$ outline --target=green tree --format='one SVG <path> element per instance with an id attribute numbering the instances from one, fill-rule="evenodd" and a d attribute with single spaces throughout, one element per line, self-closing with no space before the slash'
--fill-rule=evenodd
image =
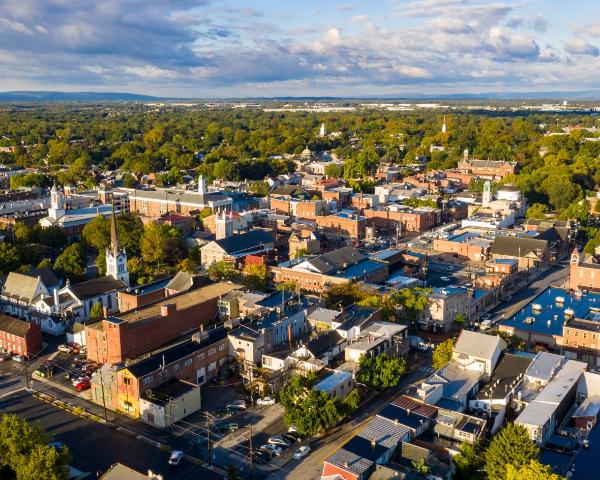
<path id="1" fill-rule="evenodd" d="M 518 468 L 511 464 L 507 465 L 506 472 L 506 480 L 565 480 L 565 477 L 552 472 L 552 470 L 550 466 L 542 464 L 538 461 L 532 459 L 529 463 Z"/>
<path id="2" fill-rule="evenodd" d="M 557 178 L 556 176 L 550 176 L 543 182 L 542 186 L 547 193 L 550 202 L 555 208 L 560 209 L 566 208 L 573 202 L 582 198 L 583 192 L 581 187 L 573 182 L 571 180 L 568 176 L 561 176 Z"/>
<path id="3" fill-rule="evenodd" d="M 84 278 L 86 266 L 84 251 L 80 243 L 74 243 L 69 246 L 59 255 L 54 264 L 54 268 L 63 278 L 67 278 L 72 282 L 80 281 Z"/>
<path id="4" fill-rule="evenodd" d="M 425 310 L 429 303 L 428 293 L 432 293 L 430 289 L 417 287 L 413 289 L 403 289 L 392 294 L 395 305 L 402 310 L 407 319 L 411 322 L 415 322 L 420 312 Z"/>
<path id="5" fill-rule="evenodd" d="M 343 283 L 334 285 L 323 295 L 328 306 L 338 308 L 339 306 L 346 307 L 365 299 L 371 294 L 371 293 L 356 283 Z"/>
<path id="6" fill-rule="evenodd" d="M 344 414 L 343 407 L 337 399 L 333 399 L 325 392 L 313 388 L 318 379 L 311 373 L 305 376 L 301 375 L 294 376 L 287 386 L 280 391 L 280 400 L 285 412 L 284 417 L 286 424 L 295 425 L 300 435 L 309 435 L 322 434 L 337 424 L 342 419 Z"/>
<path id="7" fill-rule="evenodd" d="M 270 188 L 268 183 L 264 181 L 254 181 L 250 186 L 250 190 L 253 194 L 258 195 L 264 197 L 268 195 L 270 191 Z"/>
<path id="8" fill-rule="evenodd" d="M 150 221 L 144 227 L 144 231 L 141 240 L 141 254 L 144 261 L 151 264 L 154 263 L 158 265 L 165 259 L 165 240 L 164 235 L 157 223 Z"/>
<path id="9" fill-rule="evenodd" d="M 231 262 L 221 261 L 216 262 L 209 266 L 208 271 L 209 278 L 214 281 L 236 281 L 239 277 L 239 272 L 236 270 Z"/>
<path id="10" fill-rule="evenodd" d="M 424 458 L 420 458 L 419 460 L 413 461 L 412 462 L 411 466 L 416 472 L 418 474 L 424 477 L 429 473 L 429 467 L 426 462 Z"/>
<path id="11" fill-rule="evenodd" d="M 49 438 L 39 426 L 29 424 L 12 413 L 0 417 L 0 473 L 3 478 L 15 478 L 19 480 L 66 480 L 68 476 L 67 466 L 70 460 L 70 455 L 67 447 L 58 450 L 49 445 Z"/>
<path id="12" fill-rule="evenodd" d="M 21 260 L 17 248 L 12 245 L 8 243 L 0 243 L 0 271 L 4 275 L 8 275 L 11 271 L 15 270 L 20 266 Z"/>
<path id="13" fill-rule="evenodd" d="M 101 253 L 110 245 L 111 228 L 110 224 L 110 220 L 103 215 L 99 215 L 92 220 L 92 221 L 85 225 L 82 231 L 82 237 L 86 244 L 92 247 L 97 251 Z"/>
<path id="14" fill-rule="evenodd" d="M 343 402 L 342 402 L 346 412 L 349 413 L 356 411 L 359 408 L 361 399 L 360 393 L 358 389 L 354 389 L 344 398 Z"/>
<path id="15" fill-rule="evenodd" d="M 460 325 L 464 324 L 466 320 L 466 316 L 462 313 L 457 313 L 454 319 L 454 321 L 455 323 Z"/>
<path id="16" fill-rule="evenodd" d="M 116 217 L 117 229 L 119 238 L 119 242 L 122 248 L 124 248 L 129 256 L 134 256 L 139 255 L 141 241 L 144 231 L 144 224 L 138 215 L 131 213 L 121 213 Z"/>
<path id="17" fill-rule="evenodd" d="M 98 302 L 93 304 L 92 308 L 90 310 L 90 317 L 91 319 L 95 319 L 102 318 L 104 315 L 102 303 Z"/>
<path id="18" fill-rule="evenodd" d="M 359 371 L 357 374 L 357 380 L 362 383 L 373 389 L 379 390 L 392 387 L 397 385 L 406 370 L 406 362 L 404 358 L 391 357 L 386 352 L 373 358 L 365 355 L 360 358 L 359 367 Z"/>
<path id="19" fill-rule="evenodd" d="M 527 210 L 526 214 L 526 218 L 539 219 L 545 219 L 548 213 L 548 209 L 547 205 L 538 203 L 534 203 L 534 204 L 530 206 Z"/>
<path id="20" fill-rule="evenodd" d="M 472 445 L 463 441 L 460 447 L 460 452 L 452 458 L 456 468 L 455 480 L 485 480 L 484 468 L 485 464 L 485 460 L 483 456 L 483 450 L 479 444 Z"/>
<path id="21" fill-rule="evenodd" d="M 508 423 L 505 427 L 500 430 L 492 439 L 485 455 L 486 461 L 486 470 L 489 480 L 505 480 L 507 473 L 507 466 L 510 465 L 518 470 L 527 465 L 533 460 L 537 460 L 539 455 L 539 449 L 529 437 L 527 431 L 523 426 L 513 423 Z"/>
<path id="22" fill-rule="evenodd" d="M 329 178 L 337 179 L 342 177 L 343 175 L 343 168 L 340 164 L 336 163 L 331 163 L 326 166 L 324 170 L 324 174 Z"/>
<path id="23" fill-rule="evenodd" d="M 452 358 L 453 351 L 455 340 L 453 339 L 449 339 L 437 345 L 433 351 L 432 358 L 432 365 L 436 370 L 444 367 Z"/>

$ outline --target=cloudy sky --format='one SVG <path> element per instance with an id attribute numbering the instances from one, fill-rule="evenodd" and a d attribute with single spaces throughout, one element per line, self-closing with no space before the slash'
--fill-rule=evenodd
<path id="1" fill-rule="evenodd" d="M 596 0 L 537 0 L 507 1 L 461 0 L 258 0 L 248 1 L 226 0 L 0 0 L 0 90 L 120 91 L 186 97 L 301 95 L 369 95 L 416 92 L 433 93 L 504 91 L 582 90 L 600 87 L 600 2 Z"/>

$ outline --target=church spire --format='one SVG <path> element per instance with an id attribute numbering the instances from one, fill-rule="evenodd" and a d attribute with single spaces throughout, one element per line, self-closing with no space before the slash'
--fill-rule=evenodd
<path id="1" fill-rule="evenodd" d="M 111 227 L 111 240 L 110 249 L 114 256 L 119 252 L 120 248 L 118 237 L 118 234 L 116 222 L 115 209 L 114 200 L 112 200 L 112 204 Z"/>

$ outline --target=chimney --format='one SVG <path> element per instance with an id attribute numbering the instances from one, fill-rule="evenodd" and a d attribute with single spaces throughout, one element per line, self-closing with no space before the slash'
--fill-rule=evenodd
<path id="1" fill-rule="evenodd" d="M 161 316 L 166 317 L 170 315 L 175 312 L 176 308 L 175 309 L 175 304 L 170 303 L 161 306 Z"/>
<path id="2" fill-rule="evenodd" d="M 103 313 L 103 317 L 108 319 L 109 313 L 108 307 L 104 306 L 102 308 Z"/>
<path id="3" fill-rule="evenodd" d="M 371 445 L 372 449 L 375 449 L 376 447 L 376 440 L 377 439 L 373 438 L 371 440 Z"/>
<path id="4" fill-rule="evenodd" d="M 53 291 L 53 295 L 55 308 L 59 306 L 59 292 L 58 288 L 54 288 Z"/>

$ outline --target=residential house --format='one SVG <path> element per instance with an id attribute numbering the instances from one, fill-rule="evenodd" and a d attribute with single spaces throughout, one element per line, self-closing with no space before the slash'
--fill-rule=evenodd
<path id="1" fill-rule="evenodd" d="M 201 263 L 204 269 L 217 262 L 224 261 L 231 262 L 235 264 L 243 263 L 246 256 L 256 254 L 271 254 L 274 250 L 274 238 L 269 232 L 262 230 L 252 230 L 252 231 L 238 235 L 231 236 L 210 242 L 204 246 L 200 248 L 201 256 Z"/>
<path id="2" fill-rule="evenodd" d="M 0 347 L 3 351 L 25 356 L 38 354 L 43 348 L 43 341 L 41 328 L 37 323 L 21 320 L 1 313 L 0 318 Z"/>

